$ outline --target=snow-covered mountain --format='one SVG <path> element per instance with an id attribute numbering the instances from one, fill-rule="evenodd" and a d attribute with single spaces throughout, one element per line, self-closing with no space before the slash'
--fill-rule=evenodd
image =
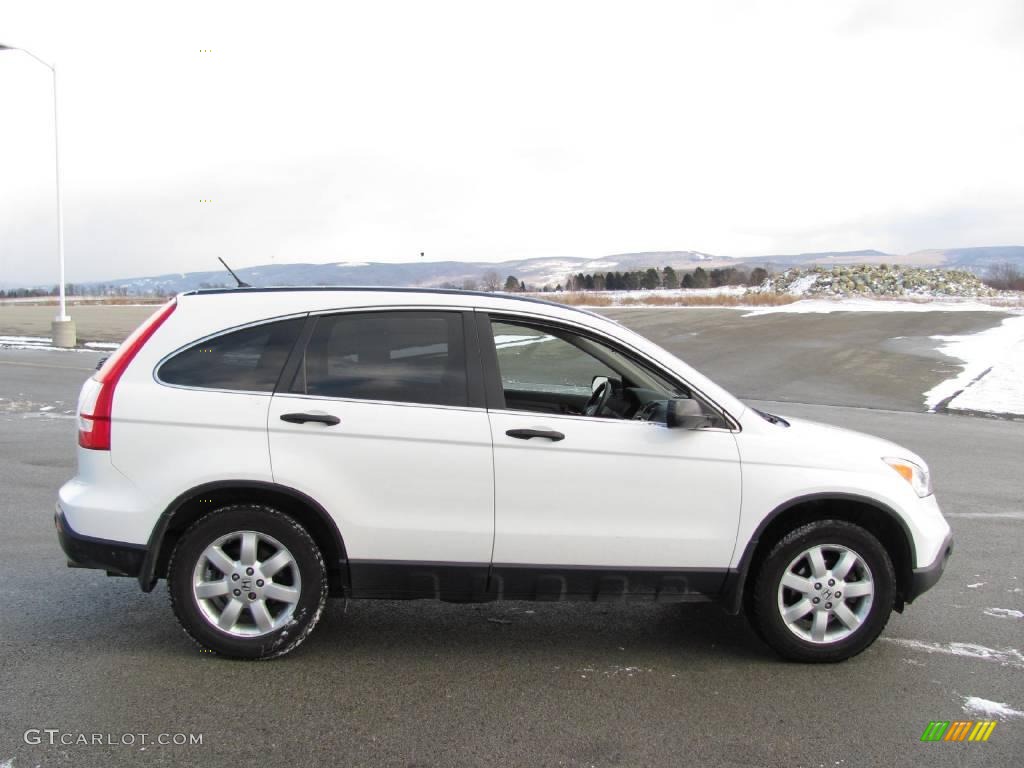
<path id="1" fill-rule="evenodd" d="M 569 275 L 614 271 L 623 272 L 671 266 L 678 271 L 689 271 L 699 266 L 707 269 L 724 266 L 766 266 L 776 271 L 792 266 L 874 264 L 884 263 L 968 269 L 981 275 L 992 265 L 1010 263 L 1024 270 L 1024 245 L 919 251 L 901 256 L 874 250 L 810 253 L 734 258 L 695 251 L 655 251 L 615 254 L 596 259 L 576 258 L 536 258 L 499 262 L 465 262 L 455 261 L 391 263 L 350 262 L 267 264 L 243 268 L 244 257 L 225 255 L 242 280 L 256 286 L 326 285 L 435 287 L 445 285 L 462 286 L 467 280 L 479 283 L 488 272 L 497 274 L 501 284 L 510 274 L 536 288 L 563 283 Z M 234 285 L 234 280 L 215 262 L 208 271 L 169 274 L 79 283 L 85 286 L 102 284 L 127 289 L 131 294 L 172 293 L 208 286 Z"/>
<path id="2" fill-rule="evenodd" d="M 435 287 L 443 285 L 462 286 L 465 281 L 480 283 L 485 275 L 492 272 L 498 275 L 502 284 L 510 274 L 534 287 L 560 284 L 571 274 L 616 271 L 620 272 L 668 266 L 685 271 L 717 261 L 735 264 L 735 260 L 692 251 L 661 251 L 640 253 L 619 254 L 597 259 L 571 258 L 537 258 L 500 262 L 440 262 L 378 263 L 357 262 L 268 264 L 252 267 L 240 267 L 230 256 L 226 259 L 242 280 L 255 286 L 319 285 L 392 286 L 414 286 Z M 173 293 L 214 285 L 234 285 L 234 281 L 222 267 L 201 272 L 173 273 L 154 276 L 98 281 L 98 284 L 127 288 L 130 293 L 148 293 L 158 291 Z"/>

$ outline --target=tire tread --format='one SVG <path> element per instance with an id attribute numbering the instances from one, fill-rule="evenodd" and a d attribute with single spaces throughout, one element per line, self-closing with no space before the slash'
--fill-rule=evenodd
<path id="1" fill-rule="evenodd" d="M 325 606 L 328 594 L 328 577 L 322 554 L 307 530 L 293 518 L 269 506 L 250 503 L 240 503 L 226 506 L 211 511 L 194 521 L 176 543 L 168 564 L 168 593 L 172 609 L 186 635 L 202 649 L 230 658 L 248 661 L 265 661 L 286 655 L 302 644 L 318 623 Z M 189 620 L 183 614 L 174 586 L 179 558 L 184 547 L 198 528 L 208 522 L 212 517 L 241 511 L 258 512 L 289 526 L 295 535 L 302 539 L 314 556 L 320 577 L 319 597 L 311 619 L 305 622 L 300 631 L 283 642 L 276 642 L 271 650 L 257 655 L 239 655 L 213 648 L 195 633 Z M 192 565 L 188 565 L 186 569 L 190 574 Z"/>
<path id="2" fill-rule="evenodd" d="M 824 519 L 802 525 L 792 530 L 775 543 L 763 561 L 755 578 L 750 618 L 755 630 L 779 655 L 791 660 L 812 663 L 833 663 L 853 658 L 871 645 L 888 624 L 895 598 L 896 577 L 892 561 L 885 548 L 870 532 L 859 526 L 842 520 Z M 863 635 L 858 633 L 848 639 L 826 647 L 812 646 L 796 637 L 781 622 L 777 606 L 777 582 L 771 575 L 779 560 L 794 544 L 809 545 L 811 539 L 827 534 L 831 537 L 859 539 L 869 552 L 858 552 L 863 557 L 870 555 L 881 560 L 883 572 L 874 574 L 876 589 L 875 600 L 868 619 L 872 624 Z"/>

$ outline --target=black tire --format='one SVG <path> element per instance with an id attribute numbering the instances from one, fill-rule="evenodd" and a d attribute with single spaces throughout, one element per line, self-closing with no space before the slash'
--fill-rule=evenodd
<path id="1" fill-rule="evenodd" d="M 762 563 L 755 578 L 750 618 L 758 634 L 781 656 L 791 660 L 816 663 L 844 661 L 860 653 L 873 643 L 888 622 L 893 607 L 896 585 L 894 569 L 889 555 L 878 539 L 861 527 L 844 521 L 824 520 L 810 523 L 793 530 L 776 543 Z M 845 606 L 862 607 L 864 614 L 857 628 L 850 630 L 834 615 L 828 618 L 828 626 L 838 633 L 849 632 L 846 636 L 832 641 L 813 642 L 798 634 L 799 628 L 792 629 L 783 617 L 780 606 L 781 581 L 791 563 L 803 553 L 816 546 L 823 546 L 827 555 L 836 556 L 840 551 L 828 547 L 840 547 L 853 551 L 870 570 L 873 592 L 870 603 L 862 603 L 856 598 L 846 598 Z M 795 604 L 804 598 L 802 594 L 787 591 L 783 593 Z M 807 574 L 807 579 L 828 589 L 828 583 L 817 581 L 812 574 Z M 828 599 L 824 594 L 812 593 L 820 601 Z M 825 605 L 819 601 L 809 615 Z M 836 564 L 825 559 L 829 568 Z"/>
<path id="2" fill-rule="evenodd" d="M 326 569 L 320 551 L 306 530 L 293 519 L 269 507 L 247 504 L 221 508 L 197 520 L 182 536 L 175 547 L 168 568 L 168 589 L 173 610 L 185 632 L 201 647 L 226 657 L 251 660 L 275 658 L 290 652 L 300 645 L 316 625 L 324 607 L 328 592 Z M 194 592 L 193 579 L 201 560 L 206 563 L 204 553 L 211 544 L 234 532 L 251 532 L 260 533 L 259 548 L 271 546 L 263 536 L 281 545 L 293 556 L 283 575 L 285 588 L 298 589 L 298 597 L 290 596 L 286 601 L 260 600 L 264 606 L 270 606 L 273 620 L 282 624 L 256 636 L 237 636 L 240 631 L 260 632 L 249 606 L 244 607 L 234 634 L 217 627 L 210 615 L 217 610 L 217 600 L 231 601 L 231 596 L 201 601 Z M 222 570 L 225 583 L 234 577 Z M 277 576 L 267 576 L 266 581 L 273 582 Z M 230 582 L 231 588 L 241 582 Z"/>

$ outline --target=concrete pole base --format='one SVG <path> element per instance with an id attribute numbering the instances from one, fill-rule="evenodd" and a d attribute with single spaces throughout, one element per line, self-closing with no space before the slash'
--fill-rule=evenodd
<path id="1" fill-rule="evenodd" d="M 65 320 L 56 320 L 52 321 L 51 326 L 52 342 L 54 347 L 71 348 L 77 346 L 77 334 L 75 321 L 69 318 Z"/>

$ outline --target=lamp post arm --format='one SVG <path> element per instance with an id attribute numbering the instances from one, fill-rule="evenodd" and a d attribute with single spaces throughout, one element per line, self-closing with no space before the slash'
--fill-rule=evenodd
<path id="1" fill-rule="evenodd" d="M 55 65 L 52 65 L 39 57 L 30 51 L 26 49 L 22 48 L 18 48 L 11 46 L 14 50 L 19 50 L 25 53 L 34 59 L 48 68 L 52 71 L 55 70 Z"/>

